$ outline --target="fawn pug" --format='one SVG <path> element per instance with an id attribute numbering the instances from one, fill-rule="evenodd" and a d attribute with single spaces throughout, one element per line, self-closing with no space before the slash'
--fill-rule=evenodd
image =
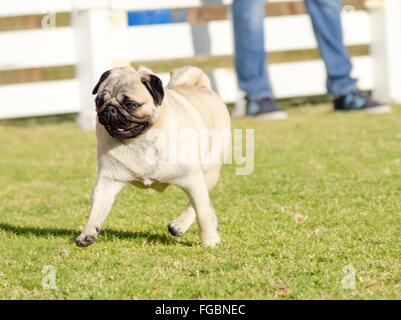
<path id="1" fill-rule="evenodd" d="M 217 219 L 208 194 L 215 186 L 218 181 L 222 164 L 226 153 L 230 130 L 230 117 L 226 106 L 212 89 L 208 78 L 204 72 L 194 67 L 186 67 L 172 71 L 168 86 L 164 88 L 160 79 L 149 69 L 141 67 L 137 70 L 129 66 L 106 71 L 101 77 L 94 89 L 97 117 L 96 131 L 97 143 L 98 177 L 92 196 L 92 204 L 88 221 L 82 232 L 75 241 L 78 246 L 87 246 L 94 243 L 111 208 L 116 195 L 128 183 L 140 188 L 152 188 L 161 192 L 169 185 L 179 186 L 189 198 L 189 204 L 178 218 L 168 224 L 168 231 L 175 236 L 182 236 L 196 219 L 199 227 L 200 240 L 204 246 L 216 246 L 220 241 Z M 218 130 L 226 133 L 211 141 L 216 152 L 218 161 L 204 163 L 198 154 L 193 161 L 166 161 L 164 155 L 171 153 L 172 144 L 176 150 L 193 150 L 202 139 L 180 139 L 170 133 L 189 129 L 200 132 Z M 134 204 L 130 210 L 135 210 Z"/>

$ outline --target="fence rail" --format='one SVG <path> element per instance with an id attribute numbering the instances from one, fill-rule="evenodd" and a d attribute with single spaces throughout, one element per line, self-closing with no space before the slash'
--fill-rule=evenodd
<path id="1" fill-rule="evenodd" d="M 163 80 L 168 81 L 167 70 L 173 67 L 188 64 L 197 65 L 207 70 L 218 93 L 228 102 L 236 101 L 238 93 L 236 79 L 232 66 L 233 45 L 232 28 L 229 18 L 229 0 L 57 0 L 1 0 L 0 8 L 0 101 L 15 108 L 0 108 L 0 118 L 20 117 L 73 112 L 80 112 L 79 123 L 83 128 L 92 128 L 94 124 L 93 100 L 90 94 L 91 88 L 103 71 L 113 66 L 145 64 L 160 72 Z M 360 86 L 365 89 L 373 89 L 376 95 L 384 99 L 401 102 L 401 43 L 401 4 L 398 0 L 367 1 L 368 11 L 363 0 L 344 0 L 343 20 L 345 40 L 354 63 L 354 75 L 360 79 Z M 292 97 L 324 94 L 325 73 L 323 64 L 318 58 L 315 40 L 309 19 L 301 1 L 271 1 L 265 7 L 269 17 L 265 19 L 266 39 L 273 84 L 277 97 Z M 171 9 L 175 14 L 185 13 L 187 20 L 183 23 L 138 26 L 130 27 L 127 23 L 127 11 L 140 11 L 150 9 Z M 29 104 L 14 98 L 29 97 Z"/>

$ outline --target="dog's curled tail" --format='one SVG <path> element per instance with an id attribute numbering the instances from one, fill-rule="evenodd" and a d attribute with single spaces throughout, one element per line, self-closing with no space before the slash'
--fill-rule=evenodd
<path id="1" fill-rule="evenodd" d="M 169 82 L 168 87 L 188 86 L 205 87 L 211 90 L 211 84 L 210 80 L 206 74 L 200 69 L 196 67 L 191 66 L 187 66 L 182 68 L 176 69 L 170 72 L 170 77 L 171 77 Z"/>

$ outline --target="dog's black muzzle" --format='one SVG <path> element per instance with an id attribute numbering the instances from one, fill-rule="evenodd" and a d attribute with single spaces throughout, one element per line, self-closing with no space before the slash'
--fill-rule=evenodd
<path id="1" fill-rule="evenodd" d="M 107 106 L 98 111 L 98 115 L 99 123 L 103 125 L 111 136 L 117 138 L 124 139 L 128 139 L 136 137 L 142 133 L 150 126 L 150 122 L 146 121 L 138 121 L 134 120 L 132 115 L 129 114 L 124 110 L 125 115 L 120 111 L 118 107 L 114 106 Z"/>

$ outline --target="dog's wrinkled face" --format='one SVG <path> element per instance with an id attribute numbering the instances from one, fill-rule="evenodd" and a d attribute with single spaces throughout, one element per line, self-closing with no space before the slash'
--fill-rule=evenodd
<path id="1" fill-rule="evenodd" d="M 137 71 L 130 67 L 124 67 L 122 68 L 116 68 L 105 72 L 93 90 L 92 94 L 97 94 L 95 101 L 99 123 L 104 126 L 110 135 L 115 138 L 126 139 L 134 138 L 142 133 L 148 128 L 157 120 L 160 106 L 164 96 L 164 92 L 161 80 L 150 72 L 150 70 L 141 70 Z"/>

